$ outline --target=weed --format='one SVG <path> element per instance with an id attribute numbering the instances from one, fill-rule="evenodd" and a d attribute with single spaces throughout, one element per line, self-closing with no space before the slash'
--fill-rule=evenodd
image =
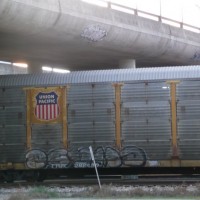
<path id="1" fill-rule="evenodd" d="M 16 194 L 14 194 L 9 197 L 8 200 L 30 200 L 31 199 L 28 195 L 21 193 L 23 194 L 18 193 Z"/>
<path id="2" fill-rule="evenodd" d="M 36 187 L 32 188 L 29 192 L 29 196 L 30 194 L 31 198 L 59 198 L 60 196 L 58 192 L 51 191 L 47 188 L 43 186 L 38 186 L 40 187 Z"/>

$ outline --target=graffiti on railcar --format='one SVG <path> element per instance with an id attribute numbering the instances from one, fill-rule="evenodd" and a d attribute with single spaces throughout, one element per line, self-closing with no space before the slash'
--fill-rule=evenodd
<path id="1" fill-rule="evenodd" d="M 45 167 L 47 163 L 47 156 L 45 152 L 39 149 L 35 149 L 28 151 L 26 154 L 26 158 L 25 162 L 27 167 L 31 169 L 34 169 L 45 168 Z"/>
<path id="2" fill-rule="evenodd" d="M 93 162 L 90 155 L 89 147 L 82 147 L 75 150 L 57 149 L 53 149 L 47 152 L 39 149 L 34 149 L 27 152 L 26 155 L 25 160 L 27 168 L 34 169 L 48 168 L 49 169 L 56 169 L 79 168 L 93 168 L 94 166 Z M 107 168 L 114 167 L 123 167 L 121 166 L 138 167 L 145 166 L 147 158 L 146 153 L 143 149 L 135 146 L 126 146 L 120 150 L 112 147 L 101 147 L 94 149 L 94 156 L 97 167 Z"/>

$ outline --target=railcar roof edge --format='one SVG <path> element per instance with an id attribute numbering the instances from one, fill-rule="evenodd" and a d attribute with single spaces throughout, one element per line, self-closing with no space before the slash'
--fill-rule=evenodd
<path id="1" fill-rule="evenodd" d="M 61 85 L 81 83 L 100 83 L 113 82 L 136 81 L 161 80 L 192 79 L 196 79 L 200 78 L 200 65 L 195 65 L 193 66 L 181 66 L 161 67 L 147 68 L 125 69 L 98 70 L 90 71 L 77 71 L 66 74 L 47 73 L 41 74 L 31 74 L 9 75 L 0 75 L 0 87 L 24 86 L 28 87 L 31 86 L 40 86 Z"/>

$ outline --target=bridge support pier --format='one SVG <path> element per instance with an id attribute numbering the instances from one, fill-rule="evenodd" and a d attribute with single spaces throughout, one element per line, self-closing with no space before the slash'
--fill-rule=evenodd
<path id="1" fill-rule="evenodd" d="M 42 73 L 42 65 L 40 63 L 36 62 L 29 62 L 28 65 L 28 74 L 37 74 Z"/>
<path id="2" fill-rule="evenodd" d="M 123 59 L 125 60 L 120 60 L 119 63 L 119 68 L 123 69 L 128 68 L 136 68 L 136 60 L 132 59 Z"/>

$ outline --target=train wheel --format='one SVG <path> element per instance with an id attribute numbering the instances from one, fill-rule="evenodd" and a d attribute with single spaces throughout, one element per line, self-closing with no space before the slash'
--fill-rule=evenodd
<path id="1" fill-rule="evenodd" d="M 26 172 L 25 176 L 25 180 L 28 182 L 32 182 L 30 183 L 34 182 L 38 182 L 37 181 L 39 175 L 37 171 L 29 171 L 27 172 Z"/>
<path id="2" fill-rule="evenodd" d="M 46 176 L 47 175 L 43 172 L 38 172 L 38 176 L 37 181 L 39 182 L 43 182 L 45 180 Z"/>
<path id="3" fill-rule="evenodd" d="M 13 183 L 14 181 L 14 177 L 13 173 L 8 171 L 9 172 L 5 172 L 3 173 L 4 181 L 8 183 Z"/>

